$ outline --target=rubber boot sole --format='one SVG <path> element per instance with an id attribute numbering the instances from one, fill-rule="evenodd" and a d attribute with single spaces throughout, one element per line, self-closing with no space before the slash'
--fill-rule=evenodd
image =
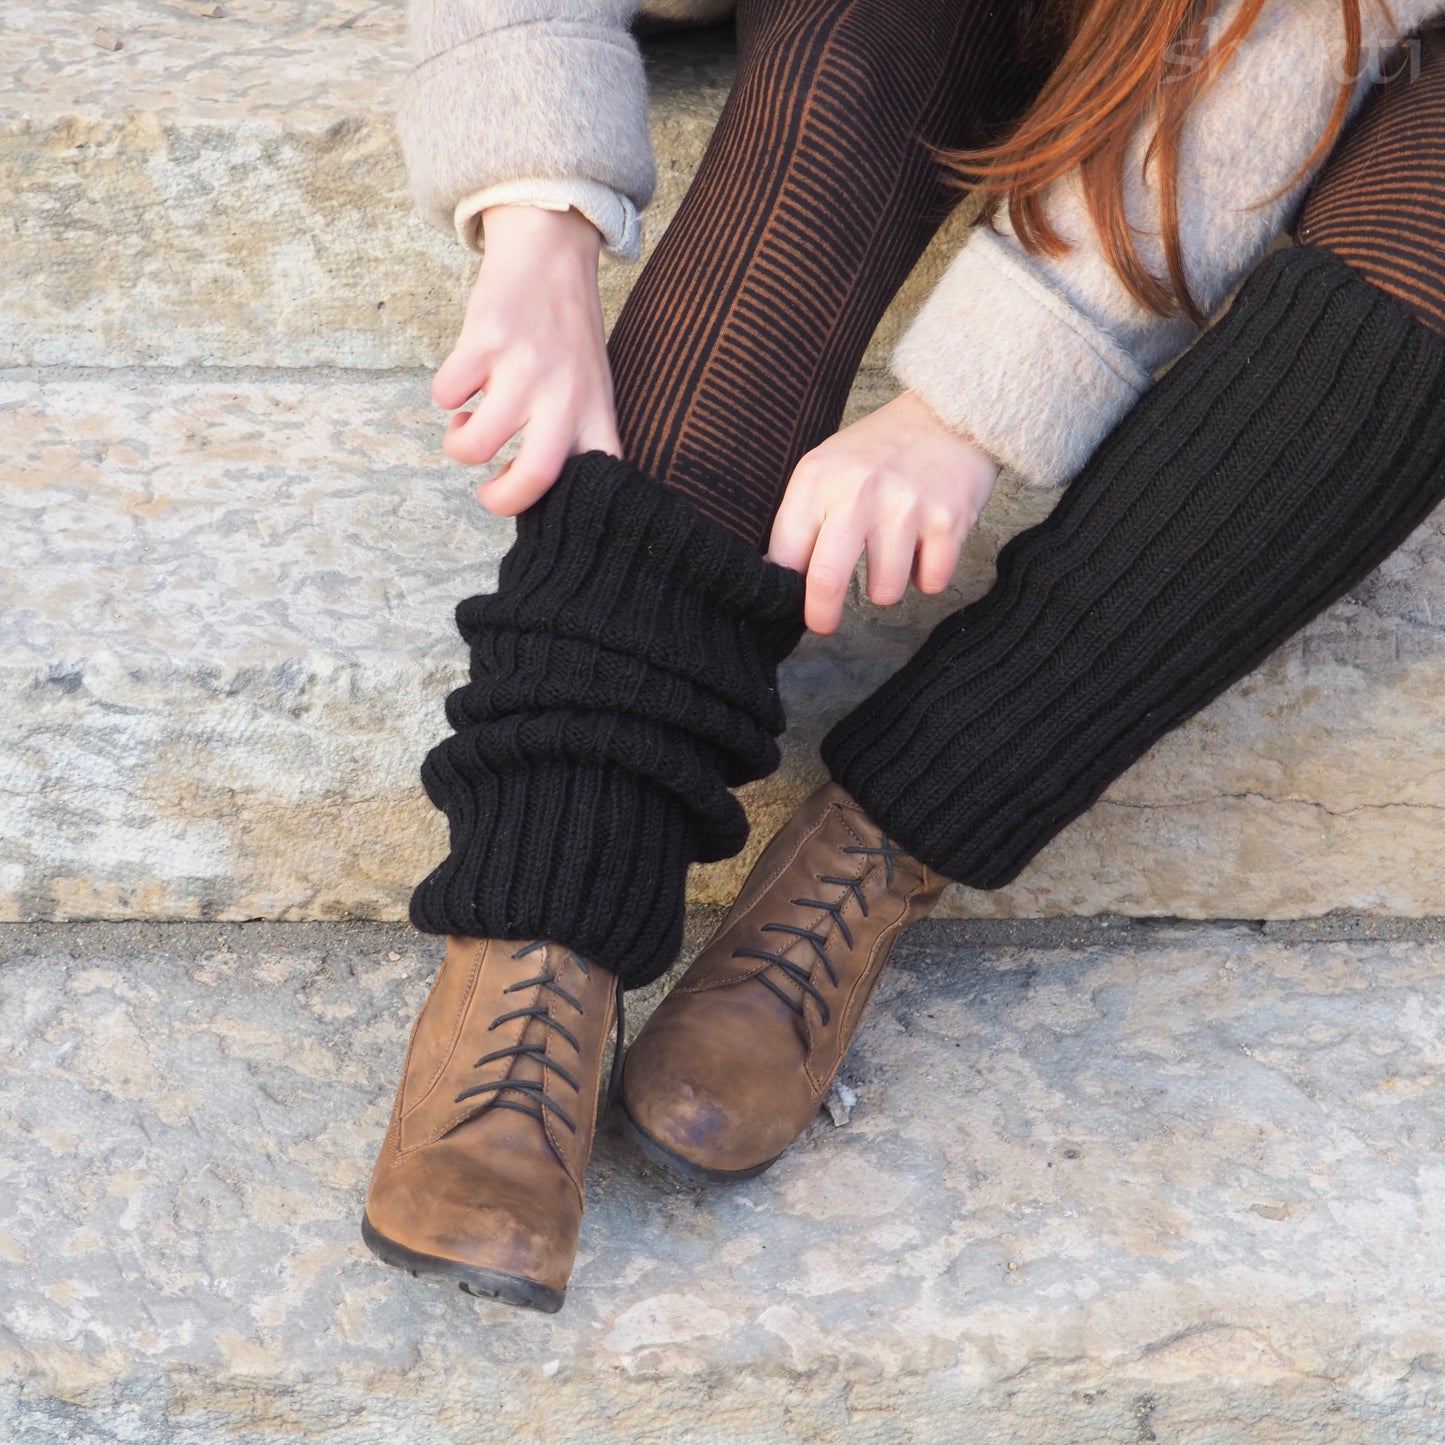
<path id="1" fill-rule="evenodd" d="M 364 1213 L 361 1225 L 361 1236 L 369 1250 L 386 1264 L 409 1271 L 414 1277 L 430 1276 L 454 1280 L 462 1291 L 476 1297 L 495 1300 L 510 1305 L 551 1314 L 561 1309 L 566 1293 L 525 1278 L 420 1253 L 393 1242 L 377 1231 Z"/>
<path id="2" fill-rule="evenodd" d="M 775 1163 L 781 1154 L 755 1166 L 742 1170 L 732 1171 L 715 1169 L 700 1165 L 678 1154 L 648 1134 L 631 1116 L 624 1101 L 619 1097 L 615 1105 L 626 1136 L 651 1162 L 684 1181 L 695 1184 L 732 1184 L 745 1182 L 759 1176 Z"/>

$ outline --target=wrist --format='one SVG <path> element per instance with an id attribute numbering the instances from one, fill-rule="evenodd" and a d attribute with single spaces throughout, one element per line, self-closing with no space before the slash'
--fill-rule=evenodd
<path id="1" fill-rule="evenodd" d="M 915 424 L 963 449 L 966 455 L 968 474 L 984 488 L 985 500 L 992 490 L 1002 470 L 1001 463 L 983 448 L 963 429 L 949 425 L 915 391 L 905 390 L 892 403 Z"/>
<path id="2" fill-rule="evenodd" d="M 489 207 L 480 214 L 487 255 L 514 255 L 534 260 L 542 256 L 565 256 L 597 267 L 602 247 L 602 237 L 597 227 L 577 210 L 558 211 L 540 207 L 508 204 Z"/>

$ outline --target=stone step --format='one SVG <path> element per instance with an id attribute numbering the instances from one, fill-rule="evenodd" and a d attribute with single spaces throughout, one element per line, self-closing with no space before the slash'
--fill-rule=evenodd
<path id="1" fill-rule="evenodd" d="M 927 923 L 898 952 L 842 1071 L 855 1102 L 842 1128 L 823 1118 L 760 1179 L 710 1191 L 671 1183 L 604 1127 L 589 1176 L 589 1208 L 567 1305 L 554 1317 L 511 1311 L 381 1266 L 358 1243 L 358 1215 L 414 1013 L 435 965 L 431 943 L 401 929 L 301 926 L 0 929 L 1 1124 L 7 1164 L 0 1190 L 0 1435 L 12 1445 L 270 1445 L 283 1438 L 339 1445 L 630 1445 L 634 1443 L 1080 1445 L 1156 1440 L 1181 1445 L 1390 1445 L 1437 1440 L 1445 1395 L 1444 945 L 1431 941 L 1285 943 L 1228 928 L 1121 929 L 1078 946 L 977 946 Z"/>
<path id="2" fill-rule="evenodd" d="M 230 0 L 217 18 L 185 0 L 8 0 L 0 13 L 0 177 L 8 201 L 5 255 L 0 264 L 0 357 L 10 366 L 433 366 L 449 349 L 475 258 L 417 217 L 410 202 L 391 121 L 396 84 L 410 62 L 403 0 Z M 655 242 L 695 170 L 734 74 L 731 34 L 727 28 L 647 39 L 659 188 L 646 228 Z M 904 314 L 959 237 L 955 226 L 895 308 L 869 359 L 876 370 Z M 605 267 L 606 310 L 614 316 L 636 272 L 632 267 Z M 121 42 L 114 51 L 95 43 L 97 28 Z"/>
<path id="3" fill-rule="evenodd" d="M 441 855 L 445 829 L 420 793 L 415 769 L 443 730 L 442 697 L 465 673 L 450 614 L 458 598 L 490 586 L 512 528 L 481 511 L 460 471 L 439 460 L 425 372 L 44 372 L 0 374 L 0 530 L 8 548 L 0 581 L 0 711 L 10 725 L 0 761 L 0 911 L 4 918 L 402 918 L 410 887 Z M 1005 891 L 951 891 L 945 910 L 988 916 L 1112 913 L 1265 919 L 1314 916 L 1335 909 L 1407 915 L 1445 913 L 1445 768 L 1439 742 L 1439 698 L 1445 691 L 1445 514 L 1438 514 L 1378 573 L 1248 679 L 1162 744 Z M 782 773 L 745 791 L 756 828 L 749 855 L 695 872 L 695 902 L 728 902 L 749 860 L 817 776 L 816 744 L 828 722 L 901 663 L 936 618 L 986 587 L 999 540 L 1039 514 L 1049 498 L 1005 489 L 973 540 L 954 591 L 883 611 L 855 598 L 836 638 L 809 638 L 782 672 L 791 725 Z"/>

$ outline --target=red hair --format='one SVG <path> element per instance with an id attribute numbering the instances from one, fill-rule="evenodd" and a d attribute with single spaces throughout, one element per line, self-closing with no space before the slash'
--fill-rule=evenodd
<path id="1" fill-rule="evenodd" d="M 1238 13 L 1215 44 L 1204 47 L 1222 0 L 1056 0 L 1051 18 L 1058 29 L 1060 58 L 1035 101 L 1009 135 L 995 145 L 944 155 L 945 163 L 959 180 L 983 190 L 986 214 L 993 216 L 1006 199 L 1011 224 L 1025 249 L 1058 257 L 1069 247 L 1048 220 L 1042 200 L 1049 184 L 1078 169 L 1088 211 L 1102 240 L 1104 252 L 1132 296 L 1152 312 L 1204 321 L 1185 278 L 1178 205 L 1179 154 L 1187 113 L 1257 21 L 1266 0 L 1243 0 Z M 1144 163 L 1156 165 L 1167 278 L 1154 275 L 1141 259 L 1125 208 L 1125 170 L 1135 129 L 1152 118 L 1156 127 Z M 1348 77 L 1342 81 L 1326 131 L 1298 174 L 1306 173 L 1331 149 L 1346 120 L 1354 87 Z M 1349 76 L 1358 71 L 1362 42 L 1361 0 L 1340 0 Z"/>

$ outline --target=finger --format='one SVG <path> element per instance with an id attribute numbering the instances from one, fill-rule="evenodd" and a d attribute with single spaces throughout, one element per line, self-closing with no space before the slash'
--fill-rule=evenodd
<path id="1" fill-rule="evenodd" d="M 514 516 L 526 510 L 554 484 L 571 451 L 570 428 L 563 423 L 545 418 L 533 418 L 527 425 L 522 446 L 517 455 L 497 476 L 478 487 L 478 496 L 487 510 L 498 516 Z"/>
<path id="2" fill-rule="evenodd" d="M 610 407 L 589 417 L 579 426 L 575 451 L 579 454 L 595 450 L 604 452 L 611 456 L 619 458 L 623 457 L 623 449 L 614 413 Z"/>
<path id="3" fill-rule="evenodd" d="M 459 342 L 434 375 L 431 388 L 432 398 L 439 407 L 454 409 L 462 406 L 487 385 L 492 368 L 490 352 L 480 347 Z"/>
<path id="4" fill-rule="evenodd" d="M 443 451 L 454 460 L 470 464 L 483 464 L 492 460 L 500 449 L 520 430 L 526 419 L 521 402 L 506 396 L 495 394 L 486 398 L 471 412 L 459 412 L 451 418 L 443 436 Z"/>
<path id="5" fill-rule="evenodd" d="M 800 482 L 795 471 L 773 521 L 765 559 L 777 565 L 801 572 L 807 572 L 824 516 L 820 500 L 806 484 Z"/>
<path id="6" fill-rule="evenodd" d="M 941 593 L 949 586 L 957 568 L 961 552 L 962 539 L 954 532 L 941 532 L 928 535 L 920 540 L 914 574 L 915 584 L 920 592 L 927 594 Z"/>
<path id="7" fill-rule="evenodd" d="M 835 631 L 840 624 L 849 586 L 852 580 L 857 562 L 864 549 L 864 537 L 851 519 L 825 518 L 808 564 L 804 620 L 809 630 L 826 635 Z"/>
<path id="8" fill-rule="evenodd" d="M 905 525 L 885 526 L 879 525 L 867 538 L 867 597 L 878 605 L 894 605 L 905 596 L 917 544 L 916 529 Z"/>

